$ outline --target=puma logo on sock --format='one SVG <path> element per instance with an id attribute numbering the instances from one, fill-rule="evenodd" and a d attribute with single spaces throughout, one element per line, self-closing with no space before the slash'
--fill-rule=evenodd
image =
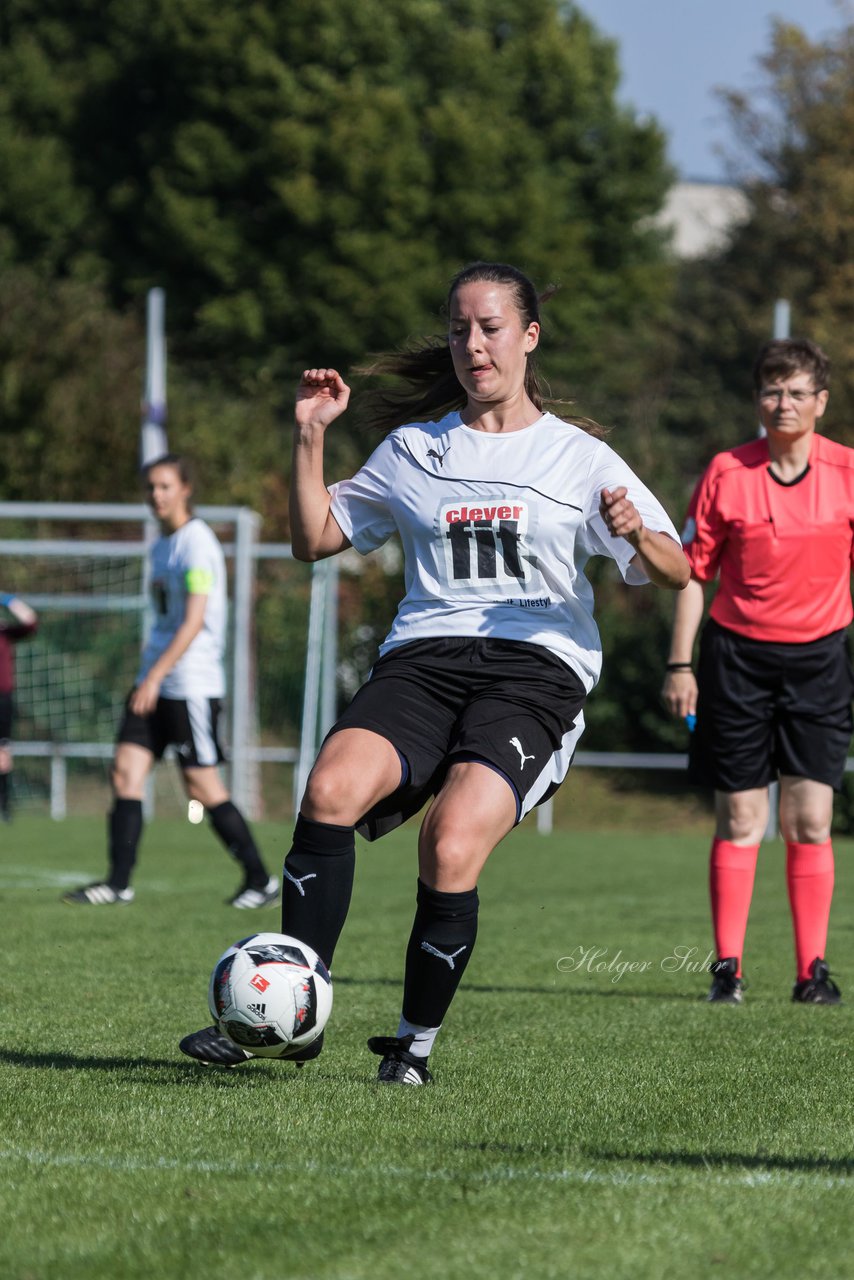
<path id="1" fill-rule="evenodd" d="M 467 949 L 464 945 L 451 954 L 446 954 L 441 951 L 428 942 L 422 940 L 421 945 L 421 949 L 430 954 L 445 961 L 453 971 L 455 968 L 454 959 Z"/>
<path id="2" fill-rule="evenodd" d="M 293 883 L 301 896 L 305 897 L 305 890 L 303 887 L 303 882 L 311 879 L 316 878 L 316 873 L 310 873 L 300 877 L 295 877 L 288 871 L 286 867 L 283 867 L 283 876 Z"/>

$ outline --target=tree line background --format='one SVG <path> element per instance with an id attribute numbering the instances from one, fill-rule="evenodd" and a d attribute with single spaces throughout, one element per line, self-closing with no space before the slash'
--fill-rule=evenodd
<path id="1" fill-rule="evenodd" d="M 732 174 L 749 198 L 750 216 L 716 255 L 680 263 L 653 221 L 673 180 L 661 128 L 618 103 L 619 52 L 578 5 L 539 0 L 261 0 L 229 8 L 209 0 L 5 0 L 0 18 L 0 490 L 7 500 L 134 501 L 140 497 L 137 459 L 145 294 L 155 284 L 167 291 L 170 444 L 196 459 L 202 501 L 249 504 L 262 514 L 265 539 L 286 540 L 290 416 L 296 378 L 305 364 L 353 365 L 414 335 L 442 333 L 446 281 L 467 260 L 494 257 L 521 266 L 540 287 L 559 286 L 545 310 L 541 362 L 554 396 L 612 429 L 611 442 L 655 489 L 679 525 L 694 483 L 712 454 L 754 434 L 750 371 L 757 346 L 769 336 L 775 298 L 791 300 L 794 330 L 825 345 L 835 367 L 827 429 L 854 445 L 854 140 L 854 25 L 813 44 L 795 26 L 774 25 L 751 95 L 724 94 L 732 141 Z M 671 604 L 659 591 L 626 591 L 604 563 L 594 571 L 606 664 L 584 745 L 592 749 L 665 749 L 684 746 L 684 729 L 667 721 L 658 704 Z M 366 666 L 393 613 L 400 582 L 375 568 L 348 582 L 344 594 L 345 664 Z M 329 434 L 329 479 L 352 472 L 375 442 L 350 421 Z M 275 609 L 260 612 L 275 632 Z"/>

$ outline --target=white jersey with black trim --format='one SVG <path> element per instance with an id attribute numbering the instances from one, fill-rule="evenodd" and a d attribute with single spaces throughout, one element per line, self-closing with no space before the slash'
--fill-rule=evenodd
<path id="1" fill-rule="evenodd" d="M 593 593 L 583 568 L 593 554 L 614 558 L 626 582 L 636 586 L 649 580 L 631 562 L 637 552 L 624 538 L 612 538 L 598 511 L 602 488 L 626 487 L 647 528 L 680 538 L 659 501 L 606 443 L 547 412 L 528 428 L 506 433 L 488 433 L 465 426 L 456 411 L 438 422 L 409 424 L 390 432 L 354 477 L 330 486 L 332 514 L 351 544 L 364 555 L 398 532 L 404 546 L 406 591 L 381 653 L 410 641 L 441 636 L 490 636 L 542 645 L 576 670 L 589 692 L 601 671 L 601 645 L 593 614 Z"/>
<path id="2" fill-rule="evenodd" d="M 207 595 L 203 628 L 163 680 L 160 691 L 162 697 L 181 699 L 193 697 L 220 698 L 226 693 L 223 662 L 227 617 L 226 572 L 222 548 L 211 528 L 201 518 L 193 517 L 173 533 L 159 537 L 150 551 L 151 589 L 154 620 L 143 651 L 137 680 L 141 680 L 168 646 L 185 617 L 187 599 L 190 594 Z"/>

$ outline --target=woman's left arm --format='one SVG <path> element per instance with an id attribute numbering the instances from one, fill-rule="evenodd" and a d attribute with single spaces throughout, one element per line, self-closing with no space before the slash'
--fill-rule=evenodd
<path id="1" fill-rule="evenodd" d="M 674 590 L 683 590 L 690 578 L 690 566 L 681 546 L 667 534 L 648 529 L 634 505 L 628 497 L 626 488 L 621 486 L 612 490 L 602 489 L 600 497 L 600 513 L 611 535 L 624 538 L 635 548 L 636 554 L 633 558 L 655 585 Z"/>

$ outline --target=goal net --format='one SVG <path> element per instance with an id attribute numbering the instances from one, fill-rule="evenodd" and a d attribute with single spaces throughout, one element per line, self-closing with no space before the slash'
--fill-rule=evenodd
<path id="1" fill-rule="evenodd" d="M 141 644 L 148 626 L 147 551 L 158 530 L 144 505 L 103 504 L 0 503 L 0 591 L 14 593 L 37 609 L 40 624 L 35 636 L 15 645 L 16 681 L 13 747 L 17 806 L 54 814 L 104 812 L 116 729 L 138 668 Z M 294 562 L 286 545 L 262 546 L 257 541 L 257 516 L 245 508 L 199 507 L 198 512 L 211 524 L 224 546 L 229 576 L 228 696 L 223 736 L 228 756 L 228 781 L 236 802 L 253 818 L 291 814 L 306 699 L 306 649 L 313 592 L 311 567 Z M 174 765 L 157 769 L 148 805 L 178 815 L 185 800 Z"/>

